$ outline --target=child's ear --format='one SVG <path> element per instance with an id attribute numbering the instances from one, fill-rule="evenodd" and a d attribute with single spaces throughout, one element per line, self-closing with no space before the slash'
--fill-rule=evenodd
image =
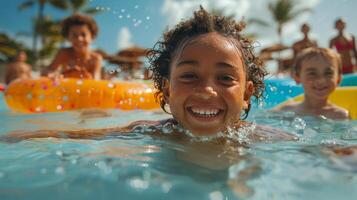
<path id="1" fill-rule="evenodd" d="M 338 75 L 337 85 L 339 85 L 341 83 L 342 79 L 342 74 L 340 72 Z"/>
<path id="2" fill-rule="evenodd" d="M 254 85 L 252 81 L 247 81 L 244 95 L 244 100 L 243 109 L 247 109 L 249 108 L 250 100 L 251 97 L 253 93 L 254 89 Z"/>
<path id="3" fill-rule="evenodd" d="M 293 72 L 292 74 L 292 78 L 295 80 L 296 84 L 300 84 L 301 82 L 299 74 L 297 72 Z"/>
<path id="4" fill-rule="evenodd" d="M 162 91 L 163 91 L 163 95 L 164 99 L 167 104 L 169 103 L 170 90 L 169 85 L 169 80 L 166 78 L 164 78 L 163 81 L 162 86 L 163 84 Z"/>

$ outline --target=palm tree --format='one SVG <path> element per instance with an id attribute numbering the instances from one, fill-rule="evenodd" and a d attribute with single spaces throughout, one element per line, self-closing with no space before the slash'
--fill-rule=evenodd
<path id="1" fill-rule="evenodd" d="M 3 63 L 5 63 L 11 61 L 11 59 L 15 57 L 17 53 L 20 49 L 23 50 L 28 51 L 26 47 L 21 43 L 17 41 L 13 38 L 9 36 L 5 33 L 0 33 L 0 64 Z"/>
<path id="2" fill-rule="evenodd" d="M 87 0 L 66 0 L 68 1 L 69 9 L 71 10 L 72 14 L 75 13 L 79 13 L 79 12 L 91 15 L 96 14 L 102 11 L 95 8 L 89 7 L 87 7 L 89 1 Z"/>
<path id="3" fill-rule="evenodd" d="M 67 1 L 59 0 L 26 0 L 21 4 L 17 7 L 21 10 L 22 10 L 33 7 L 37 4 L 38 6 L 38 11 L 36 19 L 36 23 L 34 23 L 33 32 L 33 52 L 36 59 L 37 57 L 37 51 L 38 35 L 43 36 L 39 34 L 38 30 L 41 29 L 42 22 L 44 18 L 44 13 L 45 5 L 48 4 L 56 8 L 61 9 L 63 10 L 68 8 L 68 6 Z"/>
<path id="4" fill-rule="evenodd" d="M 274 3 L 269 3 L 268 6 L 269 10 L 271 13 L 278 26 L 277 28 L 277 32 L 279 37 L 279 43 L 282 44 L 282 36 L 283 26 L 287 23 L 294 20 L 297 16 L 305 12 L 310 11 L 311 11 L 311 8 L 296 8 L 297 6 L 296 1 L 292 0 L 278 0 Z"/>
<path id="5" fill-rule="evenodd" d="M 33 33 L 33 52 L 36 62 L 38 57 L 39 58 L 38 62 L 41 64 L 42 63 L 41 59 L 47 58 L 49 56 L 55 51 L 57 47 L 59 42 L 64 39 L 60 35 L 60 29 L 59 22 L 53 21 L 49 16 L 45 16 L 44 12 L 46 4 L 58 9 L 64 11 L 70 11 L 73 15 L 73 13 L 82 12 L 88 14 L 95 14 L 101 11 L 97 9 L 93 8 L 87 6 L 89 2 L 88 0 L 27 0 L 18 6 L 19 9 L 22 10 L 38 5 L 38 12 L 37 16 L 34 20 Z M 39 37 L 40 35 L 41 46 L 41 50 L 38 50 L 37 46 Z"/>

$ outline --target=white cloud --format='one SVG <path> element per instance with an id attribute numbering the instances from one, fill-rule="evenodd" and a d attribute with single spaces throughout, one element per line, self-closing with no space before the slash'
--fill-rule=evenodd
<path id="1" fill-rule="evenodd" d="M 213 0 L 201 0 L 197 1 L 187 0 L 165 0 L 161 9 L 161 13 L 167 21 L 165 22 L 171 27 L 183 19 L 192 16 L 193 11 L 197 10 L 201 4 L 206 10 L 217 9 L 223 10 L 224 14 L 229 15 L 234 15 L 236 19 L 240 20 L 244 17 L 245 19 L 256 18 L 261 19 L 269 23 L 269 27 L 264 27 L 256 25 L 252 25 L 247 28 L 246 32 L 251 33 L 257 33 L 259 43 L 263 46 L 272 44 L 278 42 L 278 39 L 276 31 L 276 26 L 267 7 L 269 2 L 274 2 L 274 0 L 219 0 L 221 1 Z M 309 21 L 311 14 L 306 12 L 305 14 L 299 15 L 294 22 L 286 24 L 283 34 L 284 41 L 286 44 L 290 44 L 297 39 L 300 38 L 300 25 L 305 22 Z M 298 1 L 301 8 L 308 7 L 312 9 L 319 4 L 321 0 L 302 0 Z"/>
<path id="2" fill-rule="evenodd" d="M 117 40 L 118 49 L 121 49 L 132 46 L 133 44 L 131 40 L 132 39 L 132 35 L 130 31 L 127 27 L 123 27 L 119 30 Z"/>

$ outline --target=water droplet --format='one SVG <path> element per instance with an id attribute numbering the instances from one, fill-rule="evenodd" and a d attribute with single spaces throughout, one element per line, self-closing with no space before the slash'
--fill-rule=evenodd
<path id="1" fill-rule="evenodd" d="M 60 157 L 64 156 L 63 155 L 63 152 L 61 150 L 57 150 L 55 154 Z"/>
<path id="2" fill-rule="evenodd" d="M 173 128 L 171 123 L 166 123 L 162 126 L 161 131 L 162 129 L 162 133 L 167 134 L 169 134 L 173 132 Z"/>
<path id="3" fill-rule="evenodd" d="M 224 199 L 223 194 L 219 191 L 214 191 L 209 194 L 210 200 L 223 200 Z"/>
<path id="4" fill-rule="evenodd" d="M 131 18 L 131 15 L 129 14 L 125 16 L 127 17 L 125 18 Z"/>
<path id="5" fill-rule="evenodd" d="M 42 168 L 40 171 L 41 174 L 47 174 L 47 169 L 46 168 Z"/>
<path id="6" fill-rule="evenodd" d="M 134 8 L 137 9 L 140 7 L 137 5 L 135 5 Z"/>
<path id="7" fill-rule="evenodd" d="M 297 118 L 294 119 L 292 123 L 293 128 L 299 133 L 304 130 L 306 126 L 306 122 L 302 119 L 297 117 Z"/>
<path id="8" fill-rule="evenodd" d="M 59 175 L 64 174 L 65 170 L 64 171 L 64 167 L 60 166 L 55 169 L 55 173 Z"/>
<path id="9" fill-rule="evenodd" d="M 144 180 L 138 177 L 136 177 L 132 178 L 129 182 L 129 185 L 133 188 L 139 190 L 143 190 L 147 189 L 149 185 L 149 181 Z"/>
<path id="10" fill-rule="evenodd" d="M 150 20 L 150 16 L 146 16 L 146 20 Z"/>

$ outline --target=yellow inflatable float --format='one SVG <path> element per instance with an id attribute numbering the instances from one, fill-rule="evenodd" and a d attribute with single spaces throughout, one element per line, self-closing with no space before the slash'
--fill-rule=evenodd
<path id="1" fill-rule="evenodd" d="M 329 100 L 333 103 L 348 110 L 352 119 L 357 119 L 357 86 L 347 86 L 345 87 L 339 87 L 329 96 Z M 303 95 L 299 95 L 294 98 L 287 101 L 283 103 L 283 104 L 288 102 L 289 101 L 302 101 L 304 97 Z"/>
<path id="2" fill-rule="evenodd" d="M 102 109 L 116 108 L 125 110 L 140 109 L 150 109 L 159 108 L 159 104 L 155 101 L 153 87 L 147 83 L 129 82 L 95 81 L 95 80 L 68 79 L 64 79 L 56 81 L 46 78 L 39 78 L 41 79 L 14 81 L 6 90 L 4 96 L 7 104 L 10 108 L 18 112 L 29 113 L 55 112 L 88 108 L 104 108 Z"/>

